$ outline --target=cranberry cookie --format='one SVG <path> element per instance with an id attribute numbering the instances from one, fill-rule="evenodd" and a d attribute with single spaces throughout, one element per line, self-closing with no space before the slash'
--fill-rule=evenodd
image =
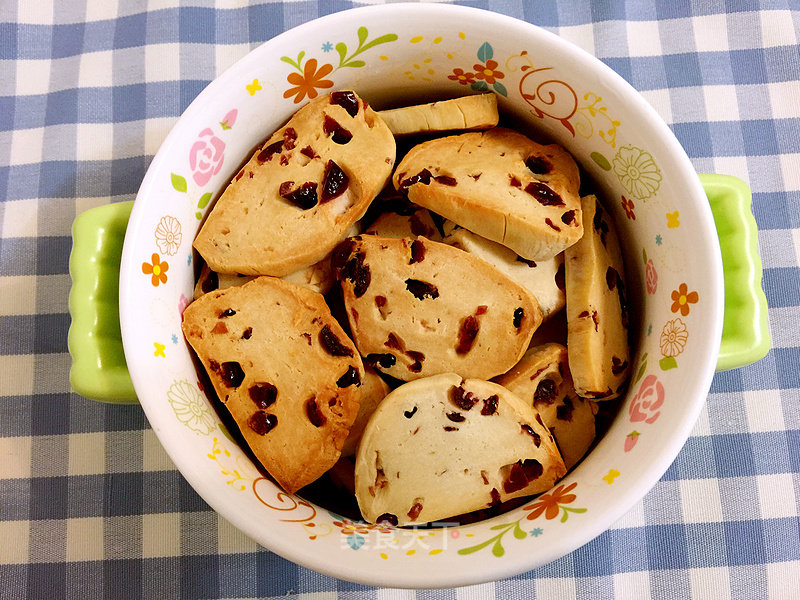
<path id="1" fill-rule="evenodd" d="M 487 129 L 497 125 L 499 118 L 496 96 L 492 93 L 466 96 L 448 100 L 381 111 L 377 112 L 395 136 L 403 135 L 460 130 L 472 130 Z"/>

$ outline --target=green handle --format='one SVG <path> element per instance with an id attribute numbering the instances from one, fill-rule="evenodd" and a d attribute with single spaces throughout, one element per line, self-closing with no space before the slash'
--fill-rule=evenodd
<path id="1" fill-rule="evenodd" d="M 752 195 L 750 190 L 742 180 L 731 176 L 719 175 L 699 175 L 700 179 L 707 195 L 715 221 L 723 259 L 725 304 L 722 339 L 717 365 L 717 371 L 724 371 L 748 365 L 763 358 L 770 349 L 771 343 L 768 322 L 768 309 L 766 297 L 762 287 L 762 263 L 759 252 L 757 226 L 751 210 Z"/>

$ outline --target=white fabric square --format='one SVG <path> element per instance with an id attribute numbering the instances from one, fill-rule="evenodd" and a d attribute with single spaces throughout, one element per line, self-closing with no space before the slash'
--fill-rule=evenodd
<path id="1" fill-rule="evenodd" d="M 5 396 L 20 396 L 33 394 L 34 365 L 35 355 L 0 355 L 0 388 Z M 37 390 L 37 393 L 44 393 L 44 390 Z"/>
<path id="2" fill-rule="evenodd" d="M 175 470 L 176 467 L 165 451 L 152 429 L 147 429 L 143 431 L 143 441 L 142 439 L 143 448 L 142 467 L 143 471 L 152 471 Z"/>
<path id="3" fill-rule="evenodd" d="M 92 561 L 104 559 L 104 522 L 103 517 L 91 517 L 87 518 L 75 518 L 67 520 L 66 549 L 66 560 L 71 561 Z"/>
<path id="4" fill-rule="evenodd" d="M 705 403 L 702 408 L 697 420 L 691 433 L 692 436 L 701 436 L 710 435 L 711 431 L 708 411 L 707 407 L 707 403 Z"/>
<path id="5" fill-rule="evenodd" d="M 3 207 L 2 238 L 23 237 L 36 237 L 38 230 L 38 199 L 25 199 L 5 202 Z M 29 314 L 31 310 L 31 306 L 29 304 L 27 312 Z"/>
<path id="6" fill-rule="evenodd" d="M 85 4 L 86 9 L 85 18 L 86 22 L 114 19 L 119 16 L 118 0 L 103 0 L 101 1 L 90 1 Z"/>
<path id="7" fill-rule="evenodd" d="M 792 236 L 796 260 L 798 265 L 800 265 L 800 229 L 792 229 Z"/>
<path id="8" fill-rule="evenodd" d="M 162 118 L 155 118 L 144 120 L 145 128 L 145 146 L 144 151 L 146 155 L 155 155 L 162 144 L 167 135 L 174 125 L 177 119 L 172 117 L 166 117 Z"/>
<path id="9" fill-rule="evenodd" d="M 797 516 L 797 500 L 795 496 L 793 481 L 793 474 L 789 473 L 779 473 L 781 474 L 761 475 L 757 476 L 757 484 L 762 518 L 793 518 Z"/>
<path id="10" fill-rule="evenodd" d="M 18 9 L 16 21 L 21 24 L 53 25 L 54 21 L 54 7 L 53 0 L 38 0 L 34 1 L 22 2 L 17 3 Z"/>
<path id="11" fill-rule="evenodd" d="M 703 86 L 703 93 L 706 107 L 710 107 L 706 112 L 707 119 L 710 121 L 738 121 L 740 117 L 737 95 L 736 94 L 736 86 L 730 85 Z"/>
<path id="12" fill-rule="evenodd" d="M 29 437 L 10 437 L 6 438 L 0 438 L 0 479 L 30 478 L 31 474 L 31 457 L 32 439 Z"/>
<path id="13" fill-rule="evenodd" d="M 76 129 L 76 159 L 79 161 L 108 160 L 110 156 L 115 156 L 113 149 L 114 144 L 113 139 L 114 125 L 110 123 L 79 123 L 75 125 Z"/>
<path id="14" fill-rule="evenodd" d="M 44 128 L 33 128 L 31 129 L 17 129 L 12 131 L 12 136 L 10 158 L 9 165 L 18 165 L 40 163 L 42 160 L 44 132 Z"/>
<path id="15" fill-rule="evenodd" d="M 800 190 L 800 154 L 782 154 L 780 157 L 780 161 L 783 177 L 783 181 L 786 191 L 795 191 Z"/>
<path id="16" fill-rule="evenodd" d="M 789 11 L 769 10 L 762 10 L 758 12 L 761 22 L 761 43 L 763 47 L 786 46 L 793 46 L 798 43 L 798 39 L 793 20 L 792 15 Z"/>
<path id="17" fill-rule="evenodd" d="M 494 582 L 484 584 L 474 585 L 456 588 L 456 600 L 490 600 L 495 597 L 495 586 Z"/>
<path id="18" fill-rule="evenodd" d="M 218 553 L 223 554 L 256 552 L 258 547 L 257 543 L 255 542 L 219 515 L 217 521 L 217 533 Z"/>
<path id="19" fill-rule="evenodd" d="M 0 565 L 7 564 L 23 564 L 29 562 L 30 528 L 30 521 L 17 520 L 19 521 L 0 521 L 0 540 L 4 541 L 0 545 Z"/>
<path id="20" fill-rule="evenodd" d="M 695 568 L 689 569 L 690 586 L 691 592 L 690 597 L 695 599 L 700 598 L 712 598 L 715 600 L 727 600 L 731 598 L 729 574 L 728 568 L 724 567 L 717 567 L 715 568 Z"/>
<path id="21" fill-rule="evenodd" d="M 772 230 L 770 229 L 758 229 L 758 243 L 763 263 L 771 268 L 791 268 L 799 266 L 793 252 L 787 252 L 787 247 L 792 245 L 792 231 L 785 229 Z M 774 339 L 773 346 L 775 346 Z"/>
<path id="22" fill-rule="evenodd" d="M 100 432 L 72 434 L 69 437 L 68 456 L 68 472 L 69 476 L 102 474 L 106 472 L 105 449 L 105 432 Z"/>
<path id="23" fill-rule="evenodd" d="M 52 62 L 49 60 L 33 59 L 27 60 L 21 59 L 16 61 L 15 92 L 16 96 L 33 95 L 42 95 L 50 92 L 50 80 L 51 66 Z"/>
<path id="24" fill-rule="evenodd" d="M 587 52 L 593 55 L 595 54 L 595 50 L 594 29 L 592 24 L 585 24 L 581 25 L 559 27 L 558 36 L 580 47 Z"/>
<path id="25" fill-rule="evenodd" d="M 725 174 L 734 176 L 739 178 L 749 185 L 749 178 L 748 165 L 746 157 L 740 156 L 718 156 L 713 158 L 714 168 L 712 172 L 716 174 Z"/>
<path id="26" fill-rule="evenodd" d="M 672 124 L 674 120 L 672 109 L 671 95 L 668 89 L 658 89 L 642 91 L 641 94 L 644 98 L 658 113 L 667 124 Z"/>
<path id="27" fill-rule="evenodd" d="M 180 66 L 180 57 L 179 44 L 152 44 L 145 46 L 145 79 L 147 82 L 168 81 L 173 81 L 181 79 Z"/>
<path id="28" fill-rule="evenodd" d="M 698 52 L 721 51 L 728 51 L 729 47 L 727 34 L 728 30 L 728 25 L 725 13 L 710 15 L 694 16 L 691 20 L 693 27 L 696 48 Z"/>
<path id="29" fill-rule="evenodd" d="M 181 517 L 180 513 L 163 513 L 161 514 L 145 514 L 142 518 L 142 550 L 143 558 L 180 556 L 180 521 Z"/>
<path id="30" fill-rule="evenodd" d="M 788 81 L 762 84 L 766 86 L 770 102 L 770 111 L 772 118 L 778 119 L 791 118 L 797 118 L 800 114 L 800 81 Z"/>
<path id="31" fill-rule="evenodd" d="M 250 50 L 249 44 L 231 44 L 229 45 L 219 45 L 215 47 L 215 73 L 219 75 L 241 58 L 247 54 Z"/>
<path id="32" fill-rule="evenodd" d="M 631 56 L 662 56 L 663 52 L 662 48 L 658 21 L 627 21 L 626 26 L 628 46 L 629 52 Z"/>
<path id="33" fill-rule="evenodd" d="M 80 87 L 84 88 L 99 87 L 111 87 L 113 84 L 113 51 L 97 51 L 84 53 L 80 55 L 79 76 L 78 81 Z"/>
<path id="34" fill-rule="evenodd" d="M 747 418 L 749 432 L 768 432 L 785 430 L 780 390 L 749 390 L 743 392 L 743 396 Z"/>
<path id="35" fill-rule="evenodd" d="M 800 561 L 790 561 L 792 562 L 773 563 L 767 564 L 766 567 L 768 598 L 771 600 L 796 600 L 798 591 L 800 588 Z"/>
<path id="36" fill-rule="evenodd" d="M 719 522 L 723 520 L 723 512 L 721 504 L 721 499 L 718 481 L 714 479 L 695 479 L 693 480 L 682 480 L 678 482 L 680 491 L 683 520 L 686 523 Z"/>
<path id="37" fill-rule="evenodd" d="M 650 593 L 651 585 L 650 587 L 649 573 L 646 571 L 636 571 L 634 572 L 626 572 L 614 573 L 613 578 L 614 598 L 617 600 L 649 600 L 651 597 Z"/>
<path id="38" fill-rule="evenodd" d="M 8 316 L 30 314 L 32 306 L 35 306 L 35 302 L 37 282 L 36 276 L 4 276 L 0 278 L 0 288 L 3 292 L 0 296 L 0 314 Z M 3 234 L 4 238 L 8 236 Z"/>
<path id="39" fill-rule="evenodd" d="M 577 596 L 576 587 L 576 580 L 572 578 L 537 578 L 533 581 L 535 588 L 535 598 L 574 598 Z"/>
<path id="40" fill-rule="evenodd" d="M 794 348 L 800 346 L 800 327 L 772 327 L 770 331 L 773 348 Z M 776 262 L 787 262 L 796 265 L 800 262 L 800 229 L 796 229 L 790 232 L 783 230 L 790 242 L 777 250 L 772 254 L 782 253 L 782 260 Z M 769 320 L 774 323 L 800 323 L 800 306 L 791 306 L 789 307 L 769 307 Z M 767 261 L 770 254 L 765 252 L 762 244 L 762 259 L 766 265 Z M 787 244 L 794 248 L 794 252 L 787 252 Z M 790 423 L 789 428 L 793 428 Z"/>

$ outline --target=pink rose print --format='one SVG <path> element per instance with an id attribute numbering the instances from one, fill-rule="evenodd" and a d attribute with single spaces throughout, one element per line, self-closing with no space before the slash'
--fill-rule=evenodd
<path id="1" fill-rule="evenodd" d="M 657 379 L 655 375 L 648 375 L 643 381 L 639 390 L 632 400 L 629 410 L 629 417 L 631 422 L 636 422 L 643 421 L 646 423 L 651 424 L 657 420 L 660 415 L 660 410 L 658 410 L 663 403 L 664 397 L 664 390 L 663 386 Z"/>
<path id="2" fill-rule="evenodd" d="M 646 284 L 647 292 L 652 295 L 656 293 L 657 289 L 658 278 L 656 270 L 653 263 L 652 259 L 647 262 L 646 267 Z"/>
<path id="3" fill-rule="evenodd" d="M 183 294 L 182 293 L 179 299 L 178 306 L 178 308 L 179 314 L 182 315 L 185 309 L 188 305 L 189 303 L 189 299 Z"/>
<path id="4" fill-rule="evenodd" d="M 211 177 L 219 172 L 222 166 L 224 157 L 225 144 L 222 140 L 215 136 L 213 132 L 210 128 L 206 128 L 199 134 L 198 139 L 191 147 L 189 157 L 190 167 L 193 172 L 193 178 L 197 185 L 202 187 L 208 183 Z"/>

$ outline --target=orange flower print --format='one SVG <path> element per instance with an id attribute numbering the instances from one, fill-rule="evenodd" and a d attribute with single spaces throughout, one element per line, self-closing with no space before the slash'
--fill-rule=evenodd
<path id="1" fill-rule="evenodd" d="M 554 519 L 559 515 L 562 504 L 569 504 L 577 498 L 575 494 L 570 493 L 577 485 L 576 481 L 567 486 L 560 485 L 551 492 L 540 496 L 531 504 L 525 507 L 524 510 L 530 510 L 534 511 L 527 515 L 527 520 L 533 520 L 544 514 L 546 519 L 550 520 Z"/>
<path id="2" fill-rule="evenodd" d="M 160 261 L 158 254 L 154 253 L 151 258 L 152 263 L 142 262 L 142 272 L 147 275 L 151 275 L 151 282 L 153 286 L 157 287 L 160 283 L 165 284 L 167 281 L 167 272 L 170 267 L 166 261 Z"/>
<path id="3" fill-rule="evenodd" d="M 333 71 L 332 64 L 323 64 L 317 72 L 317 60 L 313 58 L 306 61 L 303 74 L 291 73 L 287 76 L 287 81 L 295 86 L 288 89 L 284 92 L 283 97 L 288 98 L 295 96 L 294 103 L 300 103 L 307 95 L 310 100 L 314 98 L 318 95 L 317 88 L 329 88 L 333 86 L 333 82 L 323 78 Z"/>
<path id="4" fill-rule="evenodd" d="M 621 203 L 627 217 L 632 220 L 635 220 L 636 218 L 634 210 L 635 208 L 634 204 L 632 200 L 628 200 L 625 196 L 622 196 Z"/>
<path id="5" fill-rule="evenodd" d="M 475 74 L 469 72 L 465 72 L 459 68 L 454 68 L 453 74 L 448 76 L 448 79 L 455 81 L 462 85 L 466 85 L 471 84 L 475 82 Z"/>
<path id="6" fill-rule="evenodd" d="M 690 305 L 698 302 L 699 297 L 696 291 L 689 292 L 688 287 L 686 283 L 681 283 L 678 289 L 672 291 L 671 296 L 673 303 L 670 310 L 674 313 L 680 312 L 682 316 L 687 316 L 690 311 Z"/>
<path id="7" fill-rule="evenodd" d="M 487 84 L 493 84 L 497 81 L 495 80 L 504 78 L 504 73 L 495 69 L 499 66 L 497 62 L 493 60 L 487 60 L 485 65 L 476 64 L 472 67 L 475 71 L 475 77 L 478 79 L 485 80 Z"/>

